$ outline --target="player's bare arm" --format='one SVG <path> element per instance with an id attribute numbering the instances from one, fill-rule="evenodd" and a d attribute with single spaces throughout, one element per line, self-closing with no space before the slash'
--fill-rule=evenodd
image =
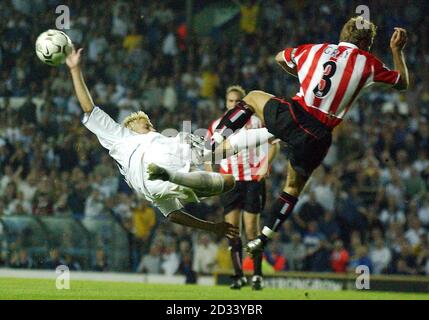
<path id="1" fill-rule="evenodd" d="M 186 226 L 214 233 L 218 236 L 226 236 L 229 238 L 237 237 L 239 233 L 237 228 L 231 224 L 226 222 L 212 222 L 199 219 L 185 212 L 181 211 L 174 211 L 168 215 L 168 219 L 172 222 Z"/>
<path id="2" fill-rule="evenodd" d="M 66 62 L 70 70 L 72 78 L 75 91 L 82 109 L 85 113 L 89 113 L 93 110 L 94 106 L 93 100 L 85 83 L 82 72 L 80 67 L 81 59 L 81 55 L 83 48 L 78 49 L 77 52 L 73 47 L 72 53 L 67 57 Z"/>
<path id="3" fill-rule="evenodd" d="M 281 51 L 276 55 L 275 59 L 278 64 L 287 72 L 292 75 L 296 77 L 298 76 L 296 66 L 293 68 L 289 67 L 284 59 L 284 51 Z"/>
<path id="4" fill-rule="evenodd" d="M 400 73 L 400 77 L 399 81 L 394 88 L 401 90 L 406 90 L 409 85 L 409 78 L 408 69 L 406 65 L 405 58 L 403 50 L 406 44 L 407 40 L 407 34 L 405 29 L 396 27 L 390 41 L 390 46 L 392 53 L 394 64 L 394 68 Z"/>
<path id="5" fill-rule="evenodd" d="M 267 177 L 269 173 L 269 170 L 268 170 L 279 151 L 280 149 L 280 144 L 278 143 L 273 143 L 275 144 L 270 144 L 267 157 L 267 162 L 261 166 L 261 167 L 258 171 L 257 175 L 259 176 L 259 181 Z"/>

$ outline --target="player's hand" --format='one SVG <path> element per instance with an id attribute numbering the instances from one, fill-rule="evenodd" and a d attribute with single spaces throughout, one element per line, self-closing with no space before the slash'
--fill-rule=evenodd
<path id="1" fill-rule="evenodd" d="M 83 48 L 81 48 L 76 51 L 77 50 L 73 47 L 72 51 L 69 55 L 66 60 L 66 63 L 70 69 L 73 69 L 80 66 L 81 58 L 81 53 L 83 50 Z"/>
<path id="2" fill-rule="evenodd" d="M 397 27 L 394 27 L 395 30 L 391 38 L 390 42 L 390 46 L 392 50 L 402 51 L 404 48 L 406 44 L 407 40 L 407 33 L 405 29 Z"/>
<path id="3" fill-rule="evenodd" d="M 228 238 L 232 238 L 237 237 L 239 236 L 239 232 L 238 228 L 229 223 L 225 222 L 219 222 L 213 224 L 213 227 L 212 231 L 217 235 L 222 237 L 225 236 Z"/>
<path id="4" fill-rule="evenodd" d="M 257 181 L 261 181 L 267 177 L 269 176 L 269 172 L 268 167 L 267 165 L 262 165 L 258 170 L 256 174 L 257 178 Z"/>

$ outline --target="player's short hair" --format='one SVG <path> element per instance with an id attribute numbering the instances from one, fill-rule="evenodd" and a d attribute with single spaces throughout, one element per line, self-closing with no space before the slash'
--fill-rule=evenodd
<path id="1" fill-rule="evenodd" d="M 346 22 L 343 27 L 340 34 L 340 41 L 348 42 L 359 46 L 359 41 L 366 40 L 368 44 L 371 44 L 376 35 L 376 30 L 377 28 L 375 24 L 365 19 L 361 16 L 356 16 L 358 17 L 353 17 Z M 360 28 L 357 26 L 361 26 Z"/>
<path id="2" fill-rule="evenodd" d="M 242 86 L 238 85 L 231 85 L 233 86 L 229 86 L 226 91 L 226 95 L 227 95 L 231 92 L 236 92 L 240 94 L 242 99 L 246 94 L 246 93 Z"/>
<path id="3" fill-rule="evenodd" d="M 124 127 L 129 128 L 130 123 L 137 120 L 144 119 L 149 123 L 149 125 L 153 127 L 153 126 L 148 116 L 145 112 L 141 111 L 136 112 L 132 113 L 124 119 L 123 124 Z"/>

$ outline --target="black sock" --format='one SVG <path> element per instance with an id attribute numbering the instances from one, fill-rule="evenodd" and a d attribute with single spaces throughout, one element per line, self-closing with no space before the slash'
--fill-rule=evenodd
<path id="1" fill-rule="evenodd" d="M 252 256 L 253 260 L 254 268 L 254 275 L 262 276 L 262 264 L 263 252 L 261 251 L 256 251 L 258 252 L 254 252 Z"/>
<path id="2" fill-rule="evenodd" d="M 222 135 L 225 139 L 237 130 L 245 126 L 248 121 L 254 113 L 246 103 L 242 99 L 236 103 L 235 107 L 229 110 L 224 114 L 216 128 L 215 133 Z M 211 145 L 213 151 L 216 144 L 221 142 L 216 140 L 212 137 Z"/>
<path id="3" fill-rule="evenodd" d="M 235 276 L 241 277 L 243 276 L 242 263 L 243 250 L 242 249 L 242 242 L 241 238 L 234 238 L 232 239 L 228 239 L 231 253 L 231 255 L 234 271 Z"/>
<path id="4" fill-rule="evenodd" d="M 259 237 L 263 240 L 267 241 L 271 236 L 272 232 L 277 232 L 286 219 L 290 216 L 298 200 L 298 198 L 291 195 L 283 191 L 282 193 L 272 206 L 268 221 L 262 232 L 262 237 Z"/>

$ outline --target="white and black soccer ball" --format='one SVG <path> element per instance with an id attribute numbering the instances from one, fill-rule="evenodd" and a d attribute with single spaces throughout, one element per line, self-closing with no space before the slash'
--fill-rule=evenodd
<path id="1" fill-rule="evenodd" d="M 53 66 L 57 66 L 64 63 L 67 57 L 72 51 L 72 42 L 70 38 L 63 32 L 55 29 L 51 29 L 44 32 L 39 35 L 36 41 L 35 47 L 36 53 L 39 59 L 43 62 L 49 65 Z"/>

